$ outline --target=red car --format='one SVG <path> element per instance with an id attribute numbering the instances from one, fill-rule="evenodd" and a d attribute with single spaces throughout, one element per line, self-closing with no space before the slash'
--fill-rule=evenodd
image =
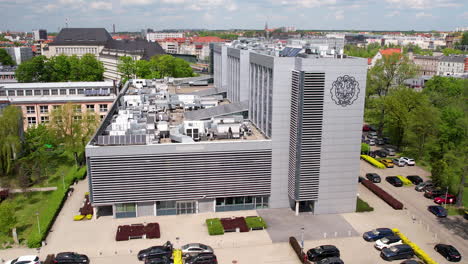
<path id="1" fill-rule="evenodd" d="M 369 126 L 365 124 L 366 125 L 363 125 L 362 131 L 366 132 L 370 131 L 370 127 Z"/>
<path id="2" fill-rule="evenodd" d="M 456 200 L 456 197 L 454 195 L 448 194 L 449 195 L 445 195 L 438 197 L 434 198 L 434 202 L 438 204 L 455 204 Z"/>

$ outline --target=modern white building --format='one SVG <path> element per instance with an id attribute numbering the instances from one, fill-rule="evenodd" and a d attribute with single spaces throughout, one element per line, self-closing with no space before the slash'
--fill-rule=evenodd
<path id="1" fill-rule="evenodd" d="M 147 33 L 146 35 L 146 39 L 149 41 L 154 42 L 168 38 L 182 38 L 184 37 L 184 33 L 182 32 L 155 32 L 153 33 Z"/>
<path id="2" fill-rule="evenodd" d="M 464 55 L 461 55 L 457 56 L 443 56 L 439 59 L 437 69 L 437 74 L 443 76 L 449 76 L 458 75 L 462 74 L 466 72 L 468 68 L 468 67 L 465 66 L 468 65 L 468 57 Z"/>
<path id="3" fill-rule="evenodd" d="M 23 62 L 29 60 L 33 57 L 33 53 L 31 47 L 6 47 L 4 48 L 7 52 L 12 58 L 16 65 L 20 65 Z"/>

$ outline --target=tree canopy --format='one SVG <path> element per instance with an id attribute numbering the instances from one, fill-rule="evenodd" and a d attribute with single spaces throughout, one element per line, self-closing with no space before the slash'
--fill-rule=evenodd
<path id="1" fill-rule="evenodd" d="M 0 64 L 5 65 L 14 65 L 14 62 L 10 55 L 9 55 L 5 49 L 1 48 L 0 49 Z"/>
<path id="2" fill-rule="evenodd" d="M 77 81 L 103 81 L 104 66 L 93 54 L 85 54 L 80 58 L 75 55 L 73 56 L 59 55 L 49 59 L 44 56 L 37 56 L 19 65 L 16 71 L 16 77 L 19 82 L 54 82 Z"/>
<path id="3" fill-rule="evenodd" d="M 189 63 L 182 59 L 174 57 L 170 55 L 164 55 L 160 56 L 156 56 L 152 57 L 150 61 L 141 60 L 135 61 L 130 57 L 127 56 L 119 58 L 118 70 L 121 74 L 122 79 L 138 78 L 151 79 L 155 78 L 172 77 L 178 78 L 187 77 L 191 77 L 195 76 L 193 70 L 190 66 Z"/>
<path id="4" fill-rule="evenodd" d="M 0 172 L 1 175 L 8 175 L 13 171 L 14 167 L 14 162 L 18 157 L 21 152 L 21 146 L 22 120 L 22 112 L 18 107 L 14 106 L 7 106 L 0 114 Z"/>

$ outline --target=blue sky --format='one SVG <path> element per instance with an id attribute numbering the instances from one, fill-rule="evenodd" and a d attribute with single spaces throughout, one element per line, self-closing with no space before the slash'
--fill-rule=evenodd
<path id="1" fill-rule="evenodd" d="M 381 30 L 453 30 L 457 27 L 468 26 L 468 0 L 462 0 L 99 0 L 95 1 L 87 0 L 0 0 L 0 30 L 15 30 L 28 31 L 39 28 L 45 28 L 53 32 L 64 26 L 67 18 L 70 27 L 104 27 L 111 31 L 113 23 L 118 31 L 130 30 L 135 31 L 144 28 L 153 28 L 157 30 L 172 28 L 196 28 L 219 29 L 241 28 L 250 29 L 262 29 L 266 20 L 271 27 L 294 26 L 300 29 L 358 29 Z"/>

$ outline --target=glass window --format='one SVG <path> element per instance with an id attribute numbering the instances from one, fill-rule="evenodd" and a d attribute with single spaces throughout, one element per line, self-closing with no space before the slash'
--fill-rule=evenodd
<path id="1" fill-rule="evenodd" d="M 81 110 L 81 105 L 73 105 L 73 108 L 74 112 L 79 113 L 83 112 Z"/>
<path id="2" fill-rule="evenodd" d="M 17 96 L 24 96 L 24 90 L 17 90 Z"/>
<path id="3" fill-rule="evenodd" d="M 95 106 L 96 105 L 90 104 L 86 105 L 86 107 L 87 111 L 91 111 L 94 112 Z"/>
<path id="4" fill-rule="evenodd" d="M 226 205 L 233 205 L 234 203 L 234 199 L 232 197 L 228 197 L 227 199 L 226 197 Z"/>
<path id="5" fill-rule="evenodd" d="M 73 119 L 76 121 L 82 120 L 82 117 L 80 116 L 73 116 Z"/>
<path id="6" fill-rule="evenodd" d="M 36 118 L 37 117 L 29 117 L 27 118 L 28 122 L 28 125 L 35 125 L 37 123 Z"/>
<path id="7" fill-rule="evenodd" d="M 105 117 L 105 115 L 100 115 L 100 119 L 103 120 Z"/>
<path id="8" fill-rule="evenodd" d="M 26 106 L 26 111 L 28 114 L 32 114 L 35 113 L 35 107 L 33 106 Z"/>
<path id="9" fill-rule="evenodd" d="M 40 113 L 48 113 L 48 106 L 40 106 Z"/>
<path id="10" fill-rule="evenodd" d="M 35 91 L 34 89 L 34 95 L 36 96 L 40 96 L 41 94 L 41 90 L 36 89 Z"/>
<path id="11" fill-rule="evenodd" d="M 58 95 L 58 90 L 56 89 L 52 89 L 51 92 L 52 95 Z"/>
<path id="12" fill-rule="evenodd" d="M 101 104 L 99 105 L 100 111 L 101 112 L 107 112 L 108 110 L 108 105 L 106 104 Z"/>
<path id="13" fill-rule="evenodd" d="M 67 90 L 65 89 L 60 89 L 60 95 L 66 95 L 67 94 Z"/>
<path id="14" fill-rule="evenodd" d="M 69 94 L 71 95 L 75 95 L 76 93 L 76 89 L 69 89 Z"/>
<path id="15" fill-rule="evenodd" d="M 136 204 L 134 203 L 128 203 L 126 204 L 117 204 L 115 207 L 115 214 L 116 218 L 135 217 L 136 217 Z"/>
<path id="16" fill-rule="evenodd" d="M 26 96 L 32 96 L 33 92 L 32 94 L 32 90 L 26 90 Z"/>
<path id="17" fill-rule="evenodd" d="M 0 90 L 0 96 L 6 96 L 6 91 L 4 90 Z"/>
<path id="18" fill-rule="evenodd" d="M 78 94 L 84 94 L 84 89 L 78 89 Z"/>
<path id="19" fill-rule="evenodd" d="M 8 96 L 15 96 L 15 91 L 13 90 L 8 90 L 7 92 Z"/>
<path id="20" fill-rule="evenodd" d="M 59 105 L 53 105 L 53 110 L 57 110 L 62 106 Z"/>
<path id="21" fill-rule="evenodd" d="M 48 90 L 44 90 L 42 91 L 43 95 L 50 95 L 50 90 L 46 89 Z"/>
<path id="22" fill-rule="evenodd" d="M 47 116 L 41 116 L 41 123 L 48 123 L 49 121 L 49 117 Z"/>

